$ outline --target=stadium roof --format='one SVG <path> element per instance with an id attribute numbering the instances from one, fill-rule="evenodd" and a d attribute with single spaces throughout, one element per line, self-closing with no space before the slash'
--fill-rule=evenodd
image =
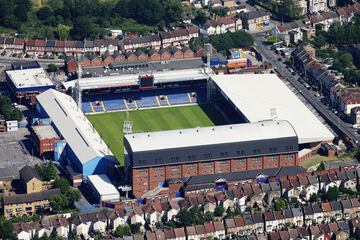
<path id="1" fill-rule="evenodd" d="M 64 139 L 74 152 L 82 164 L 83 164 L 97 157 L 113 156 L 113 154 L 92 125 L 75 102 L 70 96 L 52 89 L 50 89 L 37 96 L 37 100 L 44 109 Z"/>
<path id="2" fill-rule="evenodd" d="M 268 119 L 271 119 L 271 111 L 276 115 L 276 119 L 289 121 L 299 136 L 299 144 L 333 140 L 334 136 L 330 131 L 305 105 L 286 85 L 285 83 L 274 74 L 243 74 L 239 75 L 215 75 L 211 77 L 222 92 L 242 113 L 249 122 L 256 122 Z"/>
<path id="3" fill-rule="evenodd" d="M 228 125 L 209 127 L 196 128 L 143 133 L 139 133 L 124 135 L 130 145 L 133 152 L 150 151 L 166 149 L 180 148 L 200 146 L 238 142 L 244 142 L 258 140 L 274 139 L 292 137 L 298 137 L 292 126 L 286 121 L 262 121 L 264 122 Z"/>
<path id="4" fill-rule="evenodd" d="M 43 68 L 35 68 L 31 69 L 15 70 L 6 71 L 6 75 L 7 74 L 9 78 L 17 89 L 26 88 L 40 87 L 49 86 L 54 86 L 54 84 L 48 75 Z"/>
<path id="5" fill-rule="evenodd" d="M 125 86 L 129 86 L 138 85 L 139 79 L 139 74 L 130 74 L 126 75 L 106 76 L 101 77 L 81 78 L 80 82 L 80 86 L 82 90 L 94 89 L 109 88 Z M 181 81 L 186 81 L 206 79 L 208 78 L 203 69 L 200 68 L 196 69 L 176 70 L 170 71 L 166 71 L 156 72 L 152 73 L 154 77 L 154 83 L 168 82 Z M 76 80 L 72 80 L 63 84 L 66 89 L 70 87 L 74 87 Z"/>
<path id="6" fill-rule="evenodd" d="M 96 189 L 101 196 L 108 195 L 119 194 L 118 190 L 115 187 L 111 182 L 107 175 L 103 174 L 101 175 L 92 175 L 88 176 L 88 179 Z"/>

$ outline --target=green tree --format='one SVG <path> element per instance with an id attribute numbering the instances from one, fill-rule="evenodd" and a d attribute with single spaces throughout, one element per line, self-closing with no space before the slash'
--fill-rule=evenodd
<path id="1" fill-rule="evenodd" d="M 129 225 L 119 225 L 114 232 L 115 237 L 122 237 L 127 236 L 131 234 L 131 230 Z"/>
<path id="2" fill-rule="evenodd" d="M 13 227 L 11 222 L 7 220 L 2 216 L 0 216 L 0 239 L 14 240 L 17 239 L 17 238 L 13 230 Z"/>
<path id="3" fill-rule="evenodd" d="M 185 227 L 185 226 L 189 226 L 194 224 L 194 222 L 193 215 L 186 209 L 181 209 L 179 213 L 177 215 L 177 219 L 180 224 Z"/>
<path id="4" fill-rule="evenodd" d="M 276 211 L 282 210 L 286 207 L 286 203 L 283 199 L 279 199 L 275 201 L 274 206 L 274 207 Z"/>
<path id="5" fill-rule="evenodd" d="M 79 201 L 81 197 L 81 196 L 80 192 L 76 189 L 70 189 L 70 190 L 66 192 L 66 196 L 68 200 L 69 204 L 73 205 L 75 201 L 76 202 Z"/>
<path id="6" fill-rule="evenodd" d="M 46 180 L 52 180 L 57 178 L 58 174 L 57 175 L 57 170 L 52 160 L 50 160 L 46 168 L 45 177 L 46 175 Z"/>
<path id="7" fill-rule="evenodd" d="M 208 19 L 207 15 L 206 14 L 203 10 L 197 10 L 195 13 L 195 18 L 193 19 L 193 23 L 197 25 L 204 25 Z"/>
<path id="8" fill-rule="evenodd" d="M 321 171 L 325 170 L 325 165 L 323 161 L 319 164 L 319 165 L 317 169 L 317 171 Z"/>
<path id="9" fill-rule="evenodd" d="M 335 187 L 330 187 L 327 192 L 326 195 L 327 200 L 330 201 L 334 201 L 338 199 L 339 195 L 339 191 L 338 187 L 334 186 Z"/>
<path id="10" fill-rule="evenodd" d="M 314 39 L 314 43 L 313 41 L 315 47 L 320 48 L 324 47 L 326 44 L 326 39 L 324 35 L 322 34 L 317 34 Z"/>
<path id="11" fill-rule="evenodd" d="M 53 12 L 50 7 L 46 6 L 45 6 L 41 8 L 40 8 L 38 12 L 37 11 L 37 16 L 39 20 L 45 21 L 46 20 L 50 17 L 53 16 Z"/>
<path id="12" fill-rule="evenodd" d="M 67 208 L 67 207 L 69 203 L 67 197 L 64 195 L 55 195 L 57 196 L 52 196 L 49 200 L 49 204 L 51 208 L 54 212 L 58 213 Z"/>
<path id="13" fill-rule="evenodd" d="M 136 234 L 140 233 L 140 229 L 141 225 L 140 223 L 135 223 L 137 224 L 130 224 L 130 229 L 132 234 Z"/>
<path id="14" fill-rule="evenodd" d="M 60 188 L 60 189 L 63 194 L 67 193 L 70 189 L 70 185 L 68 181 L 67 180 L 67 179 L 60 177 L 56 178 L 56 179 L 54 183 L 54 187 L 56 188 Z"/>
<path id="15" fill-rule="evenodd" d="M 216 207 L 214 211 L 214 215 L 218 217 L 224 216 L 223 215 L 225 211 L 224 207 L 220 205 Z"/>
<path id="16" fill-rule="evenodd" d="M 57 68 L 58 67 L 54 64 L 48 64 L 48 71 L 51 72 L 56 72 Z"/>
<path id="17" fill-rule="evenodd" d="M 64 3 L 63 0 L 47 0 L 47 4 L 51 9 L 55 11 L 55 10 L 62 9 L 64 7 Z"/>
<path id="18" fill-rule="evenodd" d="M 302 16 L 302 9 L 299 4 L 297 0 L 283 0 L 281 4 L 279 9 L 279 13 L 283 16 L 286 21 L 290 21 L 298 19 Z"/>
<path id="19" fill-rule="evenodd" d="M 214 214 L 211 212 L 206 212 L 204 215 L 204 221 L 208 222 L 213 221 L 214 217 Z"/>

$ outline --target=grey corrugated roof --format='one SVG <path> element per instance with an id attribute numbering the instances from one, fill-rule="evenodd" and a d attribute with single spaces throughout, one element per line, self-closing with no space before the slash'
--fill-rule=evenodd
<path id="1" fill-rule="evenodd" d="M 303 215 L 303 210 L 300 208 L 292 208 L 291 210 L 294 217 L 304 216 Z"/>
<path id="2" fill-rule="evenodd" d="M 344 200 L 341 200 L 341 204 L 343 209 L 348 209 L 352 208 L 351 201 L 348 199 Z"/>
<path id="3" fill-rule="evenodd" d="M 304 206 L 303 209 L 305 215 L 313 215 L 314 213 L 313 209 L 312 209 L 311 205 L 307 205 L 309 206 Z"/>
<path id="4" fill-rule="evenodd" d="M 253 215 L 246 213 L 248 214 L 244 214 L 243 217 L 245 224 L 246 225 L 250 225 L 254 223 L 252 216 Z"/>
<path id="5" fill-rule="evenodd" d="M 337 211 L 341 210 L 340 211 L 342 210 L 341 203 L 337 201 L 332 201 L 331 200 L 330 205 L 333 211 Z"/>
<path id="6" fill-rule="evenodd" d="M 285 218 L 293 218 L 294 217 L 292 211 L 292 209 L 286 209 L 285 208 L 284 213 Z"/>
<path id="7" fill-rule="evenodd" d="M 20 172 L 20 177 L 25 183 L 35 178 L 39 180 L 41 180 L 40 176 L 38 174 L 35 169 L 29 166 L 26 166 L 21 169 L 20 168 L 19 174 Z"/>
<path id="8" fill-rule="evenodd" d="M 3 201 L 4 205 L 17 204 L 29 202 L 41 201 L 49 198 L 56 195 L 60 195 L 61 193 L 60 189 L 51 189 L 51 190 L 34 193 L 28 194 L 18 194 L 10 196 L 5 196 L 3 197 Z"/>

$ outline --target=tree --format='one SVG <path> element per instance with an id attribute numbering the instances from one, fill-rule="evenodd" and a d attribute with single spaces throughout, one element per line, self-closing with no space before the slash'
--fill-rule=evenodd
<path id="1" fill-rule="evenodd" d="M 218 217 L 224 216 L 223 215 L 225 211 L 224 207 L 220 205 L 216 207 L 214 211 L 214 215 Z"/>
<path id="2" fill-rule="evenodd" d="M 14 240 L 18 238 L 17 237 L 14 232 L 13 229 L 12 223 L 4 218 L 3 216 L 0 216 L 0 239 Z"/>
<path id="3" fill-rule="evenodd" d="M 207 15 L 206 14 L 203 10 L 197 10 L 195 14 L 195 18 L 193 19 L 193 23 L 197 25 L 204 25 L 208 19 Z"/>
<path id="4" fill-rule="evenodd" d="M 206 212 L 204 215 L 204 221 L 208 222 L 213 221 L 214 215 L 214 214 L 210 212 Z"/>
<path id="5" fill-rule="evenodd" d="M 283 199 L 279 199 L 275 201 L 274 207 L 276 211 L 278 211 L 282 210 L 286 207 L 286 203 Z"/>
<path id="6" fill-rule="evenodd" d="M 45 21 L 46 20 L 51 16 L 53 16 L 53 12 L 50 7 L 46 6 L 45 6 L 41 8 L 40 8 L 38 12 L 37 11 L 37 16 L 39 20 Z"/>
<path id="7" fill-rule="evenodd" d="M 179 213 L 177 215 L 177 219 L 181 225 L 185 227 L 185 226 L 189 226 L 194 224 L 194 222 L 193 215 L 186 209 L 181 209 Z"/>
<path id="8" fill-rule="evenodd" d="M 61 192 L 61 193 L 65 194 L 66 193 L 70 190 L 70 185 L 68 181 L 67 180 L 67 179 L 60 177 L 56 178 L 56 179 L 54 183 L 54 187 L 56 188 L 60 188 Z"/>
<path id="9" fill-rule="evenodd" d="M 122 237 L 127 236 L 131 234 L 131 230 L 129 225 L 119 225 L 114 232 L 115 237 Z"/>
<path id="10" fill-rule="evenodd" d="M 46 168 L 45 177 L 46 175 L 46 180 L 51 180 L 56 179 L 56 178 L 58 174 L 57 175 L 57 170 L 52 160 L 50 160 Z"/>
<path id="11" fill-rule="evenodd" d="M 319 164 L 319 165 L 317 169 L 317 171 L 321 171 L 325 170 L 325 165 L 323 161 Z"/>
<path id="12" fill-rule="evenodd" d="M 130 224 L 131 233 L 133 234 L 137 234 L 140 233 L 140 229 L 141 225 L 140 223 L 135 223 L 137 224 Z"/>
<path id="13" fill-rule="evenodd" d="M 69 204 L 68 201 L 67 197 L 64 195 L 55 195 L 57 196 L 52 196 L 49 200 L 49 204 L 51 208 L 54 212 L 58 213 L 67 208 L 68 204 Z"/>
<path id="14" fill-rule="evenodd" d="M 335 187 L 330 187 L 327 192 L 326 195 L 327 200 L 330 201 L 334 201 L 338 199 L 339 195 L 339 191 L 338 187 L 334 186 Z"/>
<path id="15" fill-rule="evenodd" d="M 68 200 L 69 204 L 73 205 L 75 201 L 76 202 L 79 201 L 81 197 L 81 196 L 80 192 L 76 189 L 70 189 L 70 190 L 66 192 L 66 196 Z"/>
<path id="16" fill-rule="evenodd" d="M 321 34 L 317 34 L 314 39 L 314 46 L 318 48 L 321 48 L 325 46 L 326 44 L 326 39 L 324 35 L 320 33 Z"/>
<path id="17" fill-rule="evenodd" d="M 48 71 L 51 72 L 56 72 L 57 68 L 58 67 L 54 64 L 48 64 Z"/>
<path id="18" fill-rule="evenodd" d="M 284 20 L 289 21 L 295 20 L 300 18 L 302 15 L 302 9 L 299 4 L 297 0 L 283 0 L 281 3 L 280 7 L 279 5 L 279 13 L 281 17 L 283 17 Z"/>

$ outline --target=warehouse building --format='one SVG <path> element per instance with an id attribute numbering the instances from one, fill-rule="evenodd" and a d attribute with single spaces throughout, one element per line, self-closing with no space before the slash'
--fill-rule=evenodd
<path id="1" fill-rule="evenodd" d="M 107 175 L 103 174 L 101 175 L 92 175 L 88 176 L 88 182 L 90 187 L 91 187 L 93 195 L 95 195 L 96 200 L 99 203 L 104 202 L 102 201 L 109 202 L 116 202 L 120 200 L 120 194 L 113 184 L 111 182 Z"/>
<path id="2" fill-rule="evenodd" d="M 31 69 L 11 70 L 6 72 L 6 76 L 7 82 L 9 87 L 13 93 L 18 99 L 21 104 L 24 98 L 29 99 L 29 104 L 35 104 L 35 97 L 40 93 L 49 89 L 55 89 L 55 84 L 50 78 L 50 77 L 43 68 L 29 68 Z"/>
<path id="3" fill-rule="evenodd" d="M 51 119 L 52 125 L 57 133 L 65 142 L 62 147 L 58 145 L 55 149 L 55 155 L 59 157 L 55 158 L 63 165 L 69 164 L 75 169 L 82 173 L 84 179 L 93 174 L 104 174 L 108 172 L 109 168 L 112 168 L 117 162 L 111 151 L 102 139 L 98 133 L 71 97 L 65 94 L 52 89 L 50 89 L 42 93 L 36 97 L 37 102 L 36 107 L 39 117 Z"/>
<path id="4" fill-rule="evenodd" d="M 334 138 L 333 134 L 321 121 L 286 85 L 276 74 L 235 74 L 231 75 L 217 75 L 211 76 L 212 81 L 215 85 L 217 90 L 234 108 L 243 118 L 245 122 L 256 122 L 268 119 L 287 120 L 294 127 L 299 139 L 299 144 L 305 147 L 311 147 L 322 142 L 331 142 Z"/>
<path id="5" fill-rule="evenodd" d="M 147 192 L 163 185 L 165 179 L 170 179 L 203 175 L 269 168 L 299 165 L 298 154 L 298 136 L 291 124 L 286 121 L 261 121 L 263 122 L 208 127 L 145 133 L 125 134 L 124 144 L 127 154 L 125 158 L 127 169 L 132 180 L 133 194 L 138 198 L 142 196 Z"/>
<path id="6" fill-rule="evenodd" d="M 32 126 L 31 137 L 32 135 L 32 140 L 33 144 L 37 151 L 39 155 L 39 156 L 43 156 L 46 152 L 47 153 L 53 154 L 54 150 L 55 142 L 59 140 L 60 140 L 60 138 L 51 125 L 35 125 L 37 126 Z"/>

